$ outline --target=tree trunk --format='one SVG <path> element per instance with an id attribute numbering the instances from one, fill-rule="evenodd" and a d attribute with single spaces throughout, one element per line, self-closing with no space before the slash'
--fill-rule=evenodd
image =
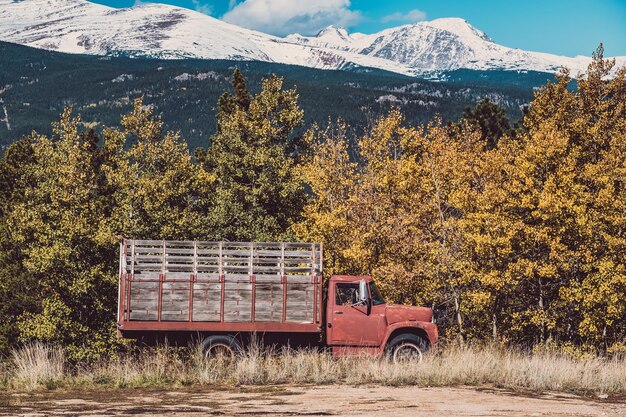
<path id="1" fill-rule="evenodd" d="M 493 341 L 496 341 L 498 337 L 498 328 L 497 313 L 499 301 L 499 297 L 496 295 L 494 298 L 494 300 L 492 312 L 492 337 Z"/>
<path id="2" fill-rule="evenodd" d="M 463 320 L 462 315 L 460 311 L 460 302 L 458 294 L 454 293 L 455 313 L 459 332 L 459 344 L 464 347 L 464 333 Z"/>
<path id="3" fill-rule="evenodd" d="M 543 316 L 544 312 L 545 312 L 544 305 L 543 284 L 541 278 L 538 278 L 539 290 L 539 296 L 538 305 L 540 310 L 542 314 L 540 329 L 541 341 L 542 343 L 546 343 L 546 331 L 545 320 Z"/>

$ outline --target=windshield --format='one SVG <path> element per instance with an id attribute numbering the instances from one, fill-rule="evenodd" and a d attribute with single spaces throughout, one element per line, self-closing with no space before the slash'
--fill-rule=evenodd
<path id="1" fill-rule="evenodd" d="M 385 304 L 386 302 L 377 288 L 374 282 L 370 282 L 369 284 L 370 286 L 370 290 L 372 305 L 378 305 Z"/>

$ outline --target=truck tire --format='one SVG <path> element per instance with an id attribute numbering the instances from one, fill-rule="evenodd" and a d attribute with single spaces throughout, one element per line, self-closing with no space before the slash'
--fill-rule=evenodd
<path id="1" fill-rule="evenodd" d="M 204 339 L 203 344 L 203 352 L 206 358 L 222 360 L 231 363 L 242 353 L 242 349 L 239 343 L 232 336 L 224 335 L 213 335 L 215 336 L 210 336 Z"/>
<path id="2" fill-rule="evenodd" d="M 412 334 L 402 334 L 393 338 L 387 345 L 385 350 L 387 355 L 394 363 L 415 362 L 421 362 L 425 353 L 428 351 L 429 345 L 427 340 L 420 336 Z"/>

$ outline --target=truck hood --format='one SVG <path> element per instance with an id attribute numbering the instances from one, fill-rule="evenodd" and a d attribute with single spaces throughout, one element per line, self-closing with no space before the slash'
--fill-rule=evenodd
<path id="1" fill-rule="evenodd" d="M 386 306 L 386 318 L 389 325 L 397 322 L 410 321 L 414 321 L 431 322 L 432 318 L 432 308 L 390 304 Z"/>

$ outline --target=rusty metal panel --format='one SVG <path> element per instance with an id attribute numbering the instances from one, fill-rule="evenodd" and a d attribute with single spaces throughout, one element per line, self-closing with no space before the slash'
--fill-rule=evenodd
<path id="1" fill-rule="evenodd" d="M 334 357 L 355 356 L 362 355 L 379 356 L 383 353 L 379 347 L 355 346 L 332 346 L 332 354 Z"/>

